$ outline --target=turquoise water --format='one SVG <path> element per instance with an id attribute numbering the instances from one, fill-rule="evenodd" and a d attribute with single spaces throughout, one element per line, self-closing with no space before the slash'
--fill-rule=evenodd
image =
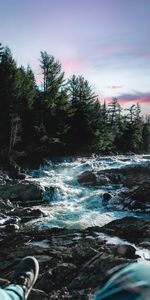
<path id="1" fill-rule="evenodd" d="M 84 186 L 78 183 L 77 178 L 78 174 L 86 170 L 99 170 L 111 168 L 119 168 L 126 165 L 137 164 L 140 162 L 145 162 L 149 160 L 149 156 L 143 155 L 138 156 L 120 156 L 94 157 L 65 158 L 53 161 L 46 161 L 44 165 L 37 170 L 33 170 L 29 172 L 29 180 L 39 182 L 42 186 L 44 190 L 44 196 L 45 204 L 40 208 L 45 212 L 47 216 L 32 222 L 40 228 L 47 227 L 73 228 L 82 229 L 93 226 L 102 226 L 107 223 L 118 218 L 135 215 L 135 214 L 128 211 L 118 211 L 111 208 L 107 208 L 102 205 L 102 196 L 104 192 L 112 192 L 121 188 L 119 185 L 113 186 Z M 149 214 L 145 214 L 144 217 L 149 217 Z M 138 216 L 143 216 L 140 214 L 136 214 Z"/>

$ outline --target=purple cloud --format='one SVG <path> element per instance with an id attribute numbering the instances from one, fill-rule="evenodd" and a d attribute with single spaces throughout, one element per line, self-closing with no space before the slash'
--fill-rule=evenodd
<path id="1" fill-rule="evenodd" d="M 120 95 L 118 98 L 120 104 L 127 104 L 131 102 L 135 102 L 136 103 L 138 102 L 144 104 L 150 104 L 150 92 L 145 93 L 139 92 L 138 91 L 134 93 L 128 93 Z"/>

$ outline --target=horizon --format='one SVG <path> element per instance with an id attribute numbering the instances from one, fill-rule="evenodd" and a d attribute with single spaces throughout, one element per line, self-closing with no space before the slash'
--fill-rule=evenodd
<path id="1" fill-rule="evenodd" d="M 142 114 L 150 114 L 150 84 L 149 80 L 150 76 L 150 46 L 149 33 L 150 21 L 149 17 L 150 9 L 150 1 L 135 0 L 131 1 L 115 0 L 95 0 L 92 4 L 90 0 L 78 0 L 75 2 L 67 0 L 57 0 L 53 1 L 43 0 L 42 3 L 38 0 L 32 0 L 28 3 L 18 0 L 5 0 L 5 2 L 0 4 L 0 24 L 1 42 L 3 46 L 8 46 L 11 50 L 14 58 L 19 66 L 22 65 L 25 67 L 29 64 L 34 72 L 39 87 L 41 83 L 41 71 L 39 65 L 40 51 L 46 51 L 49 55 L 54 55 L 55 59 L 60 61 L 62 68 L 65 72 L 65 79 L 74 74 L 84 76 L 89 82 L 96 94 L 98 94 L 100 99 L 108 101 L 113 97 L 118 98 L 121 105 L 125 108 L 139 102 L 142 108 Z"/>

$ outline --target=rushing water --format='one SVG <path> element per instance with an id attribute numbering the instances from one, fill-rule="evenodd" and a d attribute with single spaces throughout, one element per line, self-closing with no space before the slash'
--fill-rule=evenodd
<path id="1" fill-rule="evenodd" d="M 33 170 L 29 172 L 29 180 L 37 181 L 43 186 L 44 192 L 45 205 L 42 206 L 42 210 L 48 215 L 46 217 L 36 220 L 36 224 L 34 224 L 40 228 L 47 227 L 52 228 L 50 227 L 83 228 L 94 226 L 101 226 L 117 218 L 121 218 L 127 216 L 136 215 L 133 213 L 106 209 L 102 204 L 102 196 L 104 192 L 110 192 L 116 189 L 120 189 L 120 186 L 84 186 L 78 183 L 77 178 L 78 174 L 86 170 L 99 170 L 111 168 L 119 168 L 126 165 L 132 164 L 136 164 L 140 162 L 145 162 L 149 160 L 149 156 L 143 155 L 140 156 L 119 156 L 79 158 L 68 158 L 52 161 L 46 161 L 44 165 L 37 170 Z"/>

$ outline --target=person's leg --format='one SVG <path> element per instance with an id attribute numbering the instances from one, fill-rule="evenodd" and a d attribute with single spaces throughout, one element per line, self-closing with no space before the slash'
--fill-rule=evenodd
<path id="1" fill-rule="evenodd" d="M 4 289 L 0 289 L 0 300 L 22 300 L 27 299 L 30 292 L 37 279 L 39 271 L 39 266 L 38 261 L 33 257 L 28 256 L 21 260 L 14 273 L 13 277 L 12 282 L 8 287 Z"/>
<path id="2" fill-rule="evenodd" d="M 136 300 L 134 299 L 143 300 L 150 299 L 150 263 L 134 263 L 125 267 L 114 274 L 103 287 L 103 288 L 98 291 L 94 299 L 95 300 L 107 300 L 120 300 L 118 299 L 125 300 Z"/>
<path id="3" fill-rule="evenodd" d="M 4 289 L 0 288 L 0 300 L 24 300 L 24 292 L 22 287 L 18 285 L 10 284 L 12 285 L 10 285 L 6 288 Z"/>

